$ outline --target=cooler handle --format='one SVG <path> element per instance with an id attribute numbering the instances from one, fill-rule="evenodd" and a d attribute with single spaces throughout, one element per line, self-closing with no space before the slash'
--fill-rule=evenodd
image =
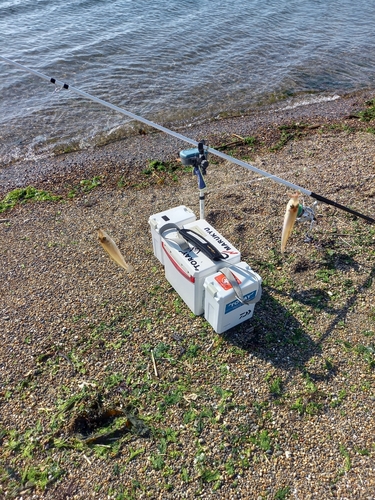
<path id="1" fill-rule="evenodd" d="M 214 261 L 217 260 L 222 260 L 228 257 L 227 255 L 223 255 L 213 244 L 208 241 L 202 236 L 192 230 L 183 228 L 179 228 L 176 224 L 172 223 L 167 223 L 160 228 L 159 233 L 161 236 L 167 229 L 174 229 L 187 241 L 191 243 L 209 258 Z"/>
<path id="2" fill-rule="evenodd" d="M 212 260 L 221 260 L 225 258 L 221 252 L 219 252 L 215 246 L 193 230 L 183 228 L 179 230 L 179 234 L 187 241 L 191 243 L 200 250 L 208 257 Z"/>
<path id="3" fill-rule="evenodd" d="M 256 277 L 255 273 L 251 272 L 256 280 L 258 285 L 258 289 L 253 299 L 249 300 L 244 299 L 242 291 L 238 284 L 235 276 L 228 267 L 220 268 L 220 271 L 227 279 L 230 284 L 233 288 L 236 297 L 242 304 L 247 305 L 258 302 L 260 298 L 259 290 L 261 292 L 261 288 L 259 285 L 259 281 Z"/>

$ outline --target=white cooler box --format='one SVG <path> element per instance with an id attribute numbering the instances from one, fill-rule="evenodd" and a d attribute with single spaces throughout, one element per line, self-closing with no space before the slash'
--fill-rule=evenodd
<path id="1" fill-rule="evenodd" d="M 223 267 L 241 262 L 241 253 L 235 248 L 217 231 L 204 219 L 201 219 L 184 225 L 184 229 L 188 229 L 202 236 L 222 254 L 223 260 L 212 260 L 192 243 L 188 243 L 178 234 L 177 230 L 172 228 L 165 231 L 161 238 L 161 244 L 166 278 L 195 315 L 202 315 L 204 311 L 204 282 L 207 277 L 212 275 Z"/>
<path id="2" fill-rule="evenodd" d="M 236 279 L 243 300 L 250 303 L 244 304 L 237 296 L 234 289 L 222 272 L 218 272 L 205 278 L 204 285 L 205 292 L 204 301 L 204 317 L 211 325 L 217 333 L 222 333 L 235 326 L 252 317 L 254 311 L 255 303 L 259 301 L 262 293 L 261 285 L 262 281 L 259 275 L 252 270 L 245 261 L 233 266 L 228 266 L 232 274 Z"/>
<path id="3" fill-rule="evenodd" d="M 183 205 L 164 211 L 150 216 L 148 221 L 151 228 L 152 240 L 154 254 L 163 265 L 163 256 L 159 231 L 161 227 L 168 223 L 173 223 L 180 227 L 187 223 L 195 221 L 196 217 L 192 210 Z"/>

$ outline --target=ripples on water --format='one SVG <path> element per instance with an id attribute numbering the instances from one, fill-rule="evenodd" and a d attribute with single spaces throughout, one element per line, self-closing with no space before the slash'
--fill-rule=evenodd
<path id="1" fill-rule="evenodd" d="M 247 112 L 261 103 L 308 93 L 333 93 L 373 87 L 373 70 L 375 63 L 374 6 L 366 0 L 350 1 L 272 0 L 267 2 L 252 0 L 230 3 L 218 0 L 191 0 L 148 2 L 140 0 L 68 0 L 64 3 L 39 0 L 0 1 L 0 26 L 1 54 L 149 119 L 175 127 L 180 123 L 204 119 L 226 113 Z M 58 144 L 75 142 L 77 148 L 126 133 L 127 121 L 125 117 L 66 91 L 55 93 L 52 84 L 0 62 L 2 113 L 0 117 L 1 157 L 8 160 L 20 156 L 47 153 Z"/>

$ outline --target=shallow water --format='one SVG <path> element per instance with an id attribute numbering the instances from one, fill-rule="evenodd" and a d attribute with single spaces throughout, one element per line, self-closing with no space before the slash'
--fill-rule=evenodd
<path id="1" fill-rule="evenodd" d="M 374 7 L 367 1 L 334 0 L 329 2 L 305 0 L 238 1 L 234 5 L 218 0 L 195 0 L 149 2 L 129 0 L 106 1 L 88 0 L 68 0 L 63 3 L 40 0 L 0 0 L 0 25 L 1 55 L 62 81 L 144 117 L 172 128 L 221 115 L 247 113 L 261 104 L 287 99 L 290 106 L 318 99 L 331 98 L 341 93 L 367 88 L 375 88 L 373 73 L 375 62 Z M 107 142 L 128 134 L 134 125 L 126 117 L 67 91 L 55 92 L 54 86 L 39 78 L 0 61 L 0 91 L 1 99 L 0 134 L 1 138 L 0 159 L 3 165 L 17 159 L 38 157 L 61 151 Z"/>

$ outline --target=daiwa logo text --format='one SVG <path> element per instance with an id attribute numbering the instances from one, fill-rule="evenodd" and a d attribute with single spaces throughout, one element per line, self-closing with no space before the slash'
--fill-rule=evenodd
<path id="1" fill-rule="evenodd" d="M 250 309 L 240 314 L 239 319 L 242 319 L 250 315 L 251 317 L 252 310 Z"/>

